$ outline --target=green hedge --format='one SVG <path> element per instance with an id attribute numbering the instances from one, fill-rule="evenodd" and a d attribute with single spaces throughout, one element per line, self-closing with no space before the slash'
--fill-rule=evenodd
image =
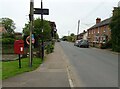
<path id="1" fill-rule="evenodd" d="M 2 44 L 2 54 L 14 54 L 14 44 Z"/>
<path id="2" fill-rule="evenodd" d="M 50 42 L 50 43 L 46 45 L 45 50 L 46 48 L 46 53 L 48 54 L 53 52 L 54 50 L 54 46 L 52 42 Z"/>
<path id="3" fill-rule="evenodd" d="M 112 44 L 111 40 L 109 41 L 104 44 L 102 44 L 101 49 L 103 49 L 112 48 Z"/>
<path id="4" fill-rule="evenodd" d="M 14 38 L 4 38 L 1 40 L 0 41 L 2 41 L 2 44 L 13 44 L 15 40 Z"/>

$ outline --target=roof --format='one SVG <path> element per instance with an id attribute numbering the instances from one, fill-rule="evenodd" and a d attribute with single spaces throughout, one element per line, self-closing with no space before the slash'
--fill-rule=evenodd
<path id="1" fill-rule="evenodd" d="M 19 32 L 15 32 L 15 35 L 21 35 L 23 34 Z"/>
<path id="2" fill-rule="evenodd" d="M 81 36 L 85 34 L 86 33 L 88 32 L 84 30 L 82 33 L 81 33 L 77 35 L 81 35 Z"/>
<path id="3" fill-rule="evenodd" d="M 101 22 L 96 24 L 87 30 L 93 29 L 99 27 L 104 26 L 109 24 L 111 20 L 111 18 L 107 18 L 109 19 L 106 19 L 102 21 Z"/>

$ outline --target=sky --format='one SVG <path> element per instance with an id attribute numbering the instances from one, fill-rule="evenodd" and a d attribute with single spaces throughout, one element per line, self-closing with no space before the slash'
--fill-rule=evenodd
<path id="1" fill-rule="evenodd" d="M 49 15 L 45 15 L 42 17 L 46 20 L 52 21 L 56 23 L 56 25 L 57 31 L 60 37 L 69 35 L 72 33 L 77 34 L 78 24 L 78 20 L 80 20 L 80 26 L 79 33 L 83 32 L 83 30 L 86 30 L 92 26 L 96 23 L 96 18 L 101 18 L 101 20 L 107 19 L 108 18 L 112 16 L 112 14 L 113 8 L 118 6 L 118 3 L 120 0 L 43 0 L 43 8 L 45 8 L 49 9 Z M 18 32 L 22 32 L 24 25 L 29 21 L 29 17 L 28 17 L 30 9 L 30 0 L 0 0 L 0 18 L 4 18 L 6 17 L 12 19 L 14 22 L 16 27 L 15 31 Z M 34 8 L 40 8 L 41 6 L 41 0 L 34 0 Z M 40 17 L 40 15 L 34 15 L 34 18 L 36 18 Z"/>

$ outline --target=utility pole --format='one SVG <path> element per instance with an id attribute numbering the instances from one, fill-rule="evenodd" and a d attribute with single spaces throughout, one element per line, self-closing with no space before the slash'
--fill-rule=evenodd
<path id="1" fill-rule="evenodd" d="M 68 31 L 68 36 L 70 36 L 70 31 Z"/>
<path id="2" fill-rule="evenodd" d="M 30 61 L 29 65 L 30 63 L 30 67 L 32 67 L 32 56 L 33 58 L 32 53 L 32 36 L 33 24 L 33 18 L 34 10 L 33 12 L 34 8 L 34 0 L 30 0 L 30 12 L 29 16 L 30 20 L 30 46 L 29 47 L 30 51 L 29 55 L 30 59 L 29 63 Z"/>
<path id="3" fill-rule="evenodd" d="M 76 40 L 78 40 L 79 29 L 80 21 L 81 20 L 78 20 L 78 24 L 77 35 Z"/>
<path id="4" fill-rule="evenodd" d="M 43 30 L 43 4 L 42 0 L 41 1 L 41 22 L 42 26 L 41 24 L 42 28 L 41 26 L 42 32 L 42 62 L 44 58 L 44 43 L 43 39 L 44 41 Z"/>

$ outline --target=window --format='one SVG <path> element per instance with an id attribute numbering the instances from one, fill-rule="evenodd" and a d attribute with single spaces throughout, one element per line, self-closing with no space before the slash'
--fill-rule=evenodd
<path id="1" fill-rule="evenodd" d="M 98 34 L 100 29 L 98 26 Z"/>
<path id="2" fill-rule="evenodd" d="M 90 31 L 88 31 L 88 34 L 90 34 Z"/>
<path id="3" fill-rule="evenodd" d="M 94 33 L 95 35 L 95 31 L 94 29 Z"/>
<path id="4" fill-rule="evenodd" d="M 106 29 L 107 29 L 105 25 L 104 30 L 103 32 L 106 33 Z"/>

